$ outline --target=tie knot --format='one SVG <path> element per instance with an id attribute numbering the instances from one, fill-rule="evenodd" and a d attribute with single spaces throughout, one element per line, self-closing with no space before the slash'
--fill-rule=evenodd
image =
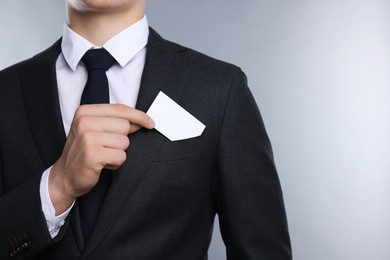
<path id="1" fill-rule="evenodd" d="M 107 71 L 115 62 L 115 60 L 108 51 L 103 48 L 99 48 L 101 49 L 92 49 L 87 51 L 82 58 L 83 61 L 88 71 L 96 70 L 100 70 Z"/>

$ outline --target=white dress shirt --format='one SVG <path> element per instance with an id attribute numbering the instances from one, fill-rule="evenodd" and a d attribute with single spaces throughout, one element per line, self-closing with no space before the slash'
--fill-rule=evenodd
<path id="1" fill-rule="evenodd" d="M 109 89 L 110 103 L 119 103 L 127 105 L 134 108 L 136 104 L 146 57 L 146 48 L 149 32 L 148 23 L 145 15 L 141 20 L 132 25 L 116 35 L 108 41 L 102 46 L 95 46 L 91 43 L 70 29 L 66 23 L 64 26 L 63 36 L 61 45 L 62 51 L 56 62 L 56 70 L 58 90 L 60 106 L 64 128 L 67 136 L 68 135 L 75 112 L 80 105 L 81 96 L 88 77 L 86 68 L 81 59 L 86 52 L 92 48 L 104 48 L 114 57 L 117 62 L 106 72 L 109 84 Z M 42 174 L 40 188 L 40 192 L 42 207 L 50 234 L 52 238 L 56 236 L 63 225 L 73 205 L 65 212 L 59 216 L 55 216 L 55 209 L 50 199 L 48 187 L 48 181 L 51 167 Z"/>

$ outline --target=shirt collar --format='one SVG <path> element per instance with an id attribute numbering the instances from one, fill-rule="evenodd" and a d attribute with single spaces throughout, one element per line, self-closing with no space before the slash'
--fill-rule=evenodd
<path id="1" fill-rule="evenodd" d="M 63 32 L 62 45 L 61 43 L 62 52 L 67 63 L 72 70 L 75 71 L 82 57 L 90 49 L 104 47 L 115 59 L 119 63 L 122 68 L 135 57 L 146 45 L 148 40 L 149 30 L 148 23 L 145 15 L 142 19 L 130 26 L 113 37 L 102 46 L 95 46 L 87 40 L 69 28 L 69 26 L 65 23 Z"/>

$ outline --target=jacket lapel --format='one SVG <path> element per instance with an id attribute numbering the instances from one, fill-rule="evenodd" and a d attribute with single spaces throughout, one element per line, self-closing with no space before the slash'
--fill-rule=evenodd
<path id="1" fill-rule="evenodd" d="M 37 148 L 45 167 L 49 167 L 57 160 L 61 153 L 66 140 L 66 137 L 63 126 L 58 97 L 55 66 L 56 60 L 61 51 L 60 46 L 61 40 L 58 40 L 52 47 L 34 57 L 31 62 L 26 62 L 28 68 L 24 69 L 19 72 L 22 93 L 26 112 L 32 134 Z"/>
<path id="2" fill-rule="evenodd" d="M 31 131 L 33 137 L 38 151 L 42 160 L 44 167 L 47 168 L 54 164 L 61 154 L 66 141 L 66 135 L 63 125 L 58 96 L 58 92 L 56 74 L 56 61 L 61 51 L 61 39 L 59 39 L 52 47 L 34 57 L 31 63 L 27 62 L 28 68 L 20 71 L 20 79 L 21 87 L 25 108 Z M 79 221 L 78 210 L 72 210 L 71 222 L 75 236 L 75 240 L 80 249 L 83 247 Z"/>
<path id="3" fill-rule="evenodd" d="M 113 182 L 107 195 L 101 211 L 84 252 L 83 257 L 87 257 L 98 245 L 104 238 L 115 223 L 123 208 L 130 200 L 145 176 L 148 172 L 154 157 L 157 155 L 160 146 L 165 137 L 160 134 L 155 130 L 149 130 L 143 129 L 130 136 L 131 144 L 127 151 L 127 160 L 114 174 Z M 151 28 L 147 48 L 146 61 L 136 108 L 146 112 L 159 92 L 162 91 L 174 100 L 179 102 L 189 72 L 185 68 L 189 67 L 184 65 L 185 59 L 179 58 L 180 54 L 186 50 L 182 47 L 172 48 L 167 46 L 164 40 Z"/>

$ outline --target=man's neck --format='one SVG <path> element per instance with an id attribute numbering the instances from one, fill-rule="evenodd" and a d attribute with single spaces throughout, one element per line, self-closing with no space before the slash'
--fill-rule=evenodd
<path id="1" fill-rule="evenodd" d="M 114 36 L 131 25 L 143 18 L 144 14 L 144 10 L 143 6 L 139 6 L 127 11 L 109 12 L 82 12 L 68 7 L 68 24 L 71 29 L 92 43 L 97 46 L 101 46 Z"/>

